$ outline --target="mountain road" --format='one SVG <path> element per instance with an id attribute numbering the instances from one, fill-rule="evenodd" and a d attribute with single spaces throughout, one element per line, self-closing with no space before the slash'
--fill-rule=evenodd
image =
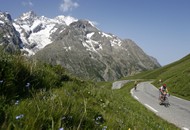
<path id="1" fill-rule="evenodd" d="M 167 107 L 164 106 L 159 104 L 160 101 L 158 100 L 159 96 L 159 91 L 155 86 L 150 83 L 152 82 L 142 82 L 137 85 L 137 89 L 136 92 L 133 88 L 131 91 L 131 95 L 137 100 L 150 110 L 160 117 L 166 120 L 171 123 L 172 123 L 178 127 L 183 130 L 190 130 L 190 101 L 185 100 L 177 97 L 173 96 L 168 97 L 170 105 Z M 124 83 L 130 82 L 126 80 L 124 80 L 122 84 L 122 81 L 118 81 L 118 83 L 124 85 Z M 112 85 L 112 90 L 117 88 L 113 88 L 115 86 L 117 86 L 117 82 L 114 82 L 114 86 Z M 123 86 L 119 86 L 118 89 L 122 87 Z"/>

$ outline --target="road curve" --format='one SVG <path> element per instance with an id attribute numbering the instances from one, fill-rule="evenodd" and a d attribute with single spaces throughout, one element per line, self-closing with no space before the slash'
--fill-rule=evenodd
<path id="1" fill-rule="evenodd" d="M 117 81 L 112 84 L 112 89 L 119 89 L 125 85 L 123 84 L 125 84 L 131 81 L 132 80 L 124 80 L 120 81 Z"/>
<path id="2" fill-rule="evenodd" d="M 146 107 L 156 114 L 157 115 L 166 120 L 174 124 L 183 130 L 190 130 L 190 101 L 185 100 L 178 98 L 174 96 L 171 96 L 167 99 L 169 99 L 170 105 L 169 107 L 166 107 L 162 105 L 159 105 L 159 99 L 158 101 L 159 93 L 158 89 L 149 82 L 142 82 L 137 85 L 137 89 L 135 92 L 133 88 L 131 91 L 132 96 Z"/>
<path id="3" fill-rule="evenodd" d="M 132 96 L 146 107 L 156 114 L 157 115 L 171 123 L 175 124 L 175 125 L 183 130 L 190 130 L 190 101 L 184 100 L 174 96 L 170 96 L 169 98 L 170 106 L 168 107 L 164 107 L 166 106 L 159 105 L 159 99 L 158 101 L 159 93 L 158 89 L 149 82 L 142 82 L 137 85 L 137 89 L 135 92 L 133 88 L 131 91 Z M 125 80 L 121 81 L 117 81 L 112 84 L 112 89 L 120 89 L 126 83 L 130 82 L 132 80 Z"/>

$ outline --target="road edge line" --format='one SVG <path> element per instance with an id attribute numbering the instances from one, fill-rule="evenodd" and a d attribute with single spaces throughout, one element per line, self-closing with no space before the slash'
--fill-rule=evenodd
<path id="1" fill-rule="evenodd" d="M 137 100 L 138 100 L 140 99 L 136 96 L 133 97 Z"/>
<path id="2" fill-rule="evenodd" d="M 156 113 L 158 112 L 158 111 L 149 105 L 147 104 L 144 105 Z"/>
<path id="3" fill-rule="evenodd" d="M 189 130 L 189 128 L 183 127 L 182 126 L 182 130 Z"/>

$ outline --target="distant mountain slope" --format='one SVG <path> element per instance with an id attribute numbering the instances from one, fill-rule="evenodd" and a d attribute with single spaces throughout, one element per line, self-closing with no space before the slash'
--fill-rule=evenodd
<path id="1" fill-rule="evenodd" d="M 10 15 L 7 15 L 7 17 L 2 17 L 0 22 L 4 26 L 0 26 L 5 30 L 11 29 L 6 27 L 4 23 L 4 19 L 8 21 L 6 25 L 9 25 L 12 29 L 11 34 L 4 37 L 10 38 L 13 36 L 17 36 L 19 41 L 13 44 L 21 46 L 20 51 L 21 49 L 22 53 L 28 56 L 32 56 L 41 61 L 53 64 L 59 64 L 65 67 L 71 72 L 76 75 L 86 79 L 91 79 L 99 81 L 106 80 L 115 80 L 119 78 L 146 70 L 151 70 L 160 67 L 160 65 L 155 58 L 149 56 L 139 47 L 133 41 L 128 39 L 124 40 L 112 34 L 105 33 L 97 28 L 91 21 L 87 20 L 78 20 L 69 16 L 58 16 L 52 19 L 42 16 L 37 16 L 33 11 L 29 11 L 31 12 L 24 13 L 18 18 L 14 20 L 10 20 Z"/>
<path id="2" fill-rule="evenodd" d="M 162 71 L 166 70 L 165 71 L 165 72 L 161 74 L 158 78 L 162 79 L 168 86 L 170 91 L 175 94 L 183 97 L 190 100 L 190 54 L 180 60 L 174 63 L 164 67 Z"/>
<path id="3" fill-rule="evenodd" d="M 35 55 L 37 59 L 53 64 L 61 64 L 73 73 L 81 77 L 97 80 L 115 80 L 124 76 L 130 75 L 130 74 L 145 70 L 154 69 L 160 66 L 156 63 L 149 56 L 144 53 L 142 49 L 137 46 L 133 41 L 129 40 L 123 40 L 111 34 L 107 34 L 99 30 L 93 25 L 89 21 L 83 20 L 79 20 L 72 23 L 67 27 L 59 32 L 54 32 L 60 35 L 55 39 L 53 43 L 47 46 L 43 49 L 39 51 Z"/>

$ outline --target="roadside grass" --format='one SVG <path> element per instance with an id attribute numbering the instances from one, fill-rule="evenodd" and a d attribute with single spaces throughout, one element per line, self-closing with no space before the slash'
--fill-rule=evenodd
<path id="1" fill-rule="evenodd" d="M 167 84 L 169 91 L 171 94 L 182 98 L 188 100 L 190 100 L 190 55 L 187 55 L 187 56 L 178 61 L 177 61 L 173 63 L 157 69 L 140 73 L 133 76 L 130 76 L 122 79 L 139 79 L 150 80 L 154 80 L 153 84 L 157 87 L 159 87 L 163 84 Z M 161 78 L 162 82 L 158 82 Z"/>
<path id="2" fill-rule="evenodd" d="M 98 130 L 107 129 L 119 129 L 123 130 L 128 129 L 134 130 L 145 129 L 150 130 L 148 129 L 166 130 L 168 129 L 177 130 L 178 128 L 171 124 L 159 118 L 153 113 L 140 104 L 135 100 L 131 96 L 130 91 L 133 86 L 133 83 L 129 83 L 122 88 L 118 90 L 111 90 L 110 83 L 101 83 L 96 85 L 89 83 L 85 83 L 79 84 L 75 82 L 68 82 L 60 88 L 54 88 L 47 91 L 42 90 L 32 95 L 33 98 L 22 99 L 13 103 L 7 107 L 6 112 L 6 121 L 2 124 L 2 129 L 6 128 L 11 129 L 24 129 L 28 130 L 37 129 L 58 129 L 62 128 L 67 129 L 100 129 Z M 82 87 L 78 85 L 84 85 Z"/>
<path id="3" fill-rule="evenodd" d="M 110 105 L 106 110 L 106 116 L 108 116 L 110 118 L 111 115 L 111 119 L 107 123 L 112 125 L 111 128 L 118 129 L 127 129 L 127 128 L 139 130 L 137 129 L 177 129 L 175 126 L 170 124 L 163 120 L 159 118 L 154 114 L 147 109 L 137 101 L 131 96 L 130 91 L 132 88 L 134 84 L 133 82 L 130 82 L 120 89 L 116 90 L 110 90 L 112 94 L 109 98 L 111 99 L 111 101 Z"/>

